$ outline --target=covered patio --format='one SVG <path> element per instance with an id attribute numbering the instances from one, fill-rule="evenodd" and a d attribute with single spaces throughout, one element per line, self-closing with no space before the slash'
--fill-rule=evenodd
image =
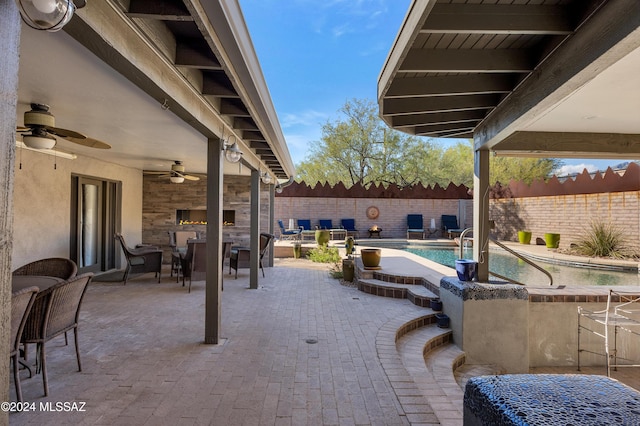
<path id="1" fill-rule="evenodd" d="M 378 96 L 380 117 L 392 128 L 415 135 L 446 138 L 473 138 L 475 151 L 474 204 L 474 258 L 479 261 L 479 279 L 486 282 L 488 276 L 488 241 L 491 218 L 489 214 L 489 155 L 562 158 L 603 158 L 640 159 L 640 124 L 635 113 L 640 107 L 640 7 L 636 1 L 570 0 L 514 3 L 510 1 L 483 1 L 413 0 L 379 77 Z"/>
<path id="2" fill-rule="evenodd" d="M 251 247 L 250 287 L 258 288 L 258 233 L 272 231 L 269 213 L 276 183 L 288 180 L 295 172 L 270 96 L 237 1 L 187 2 L 90 1 L 76 12 L 70 22 L 59 32 L 36 31 L 22 22 L 15 0 L 0 0 L 0 36 L 5 41 L 0 48 L 3 60 L 0 66 L 0 144 L 2 184 L 0 217 L 1 227 L 0 261 L 2 347 L 6 349 L 10 329 L 11 271 L 33 260 L 49 257 L 73 258 L 82 273 L 124 268 L 124 257 L 112 236 L 121 231 L 130 247 L 143 243 L 143 183 L 147 174 L 165 173 L 168 187 L 177 160 L 185 169 L 176 169 L 207 182 L 198 194 L 198 208 L 206 211 L 207 271 L 206 309 L 199 316 L 204 329 L 197 341 L 217 344 L 220 331 L 220 296 L 222 277 L 223 210 L 225 178 L 242 182 L 248 199 L 242 213 L 246 225 L 242 238 Z M 22 114 L 32 109 L 32 103 L 48 105 L 57 128 L 69 129 L 110 145 L 111 149 L 97 149 L 58 137 L 53 151 L 32 150 L 23 146 L 16 129 L 25 125 Z M 0 372 L 2 400 L 8 400 L 9 370 L 7 363 Z M 98 217 L 90 237 L 84 238 L 87 210 Z M 234 143 L 243 156 L 234 164 L 225 159 Z M 169 241 L 165 229 L 161 230 L 164 241 Z M 82 203 L 92 199 L 91 210 Z M 83 250 L 90 243 L 92 250 Z"/>

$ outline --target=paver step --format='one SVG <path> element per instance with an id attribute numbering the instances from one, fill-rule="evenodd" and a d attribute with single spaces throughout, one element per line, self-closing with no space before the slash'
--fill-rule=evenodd
<path id="1" fill-rule="evenodd" d="M 440 424 L 453 425 L 461 425 L 463 417 L 462 404 L 463 393 L 455 380 L 453 368 L 463 354 L 455 345 L 451 344 L 452 333 L 450 329 L 437 328 L 434 324 L 429 324 L 411 331 L 403 335 L 396 343 L 403 365 L 428 403 L 432 408 Z"/>
<path id="2" fill-rule="evenodd" d="M 423 286 L 418 284 L 400 284 L 392 283 L 375 279 L 358 279 L 358 289 L 366 293 L 384 297 L 401 298 L 406 298 L 416 305 L 423 307 L 429 307 L 431 299 L 438 299 L 438 296 Z"/>

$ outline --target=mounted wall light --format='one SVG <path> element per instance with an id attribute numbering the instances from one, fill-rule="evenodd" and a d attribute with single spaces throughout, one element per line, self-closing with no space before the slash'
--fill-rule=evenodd
<path id="1" fill-rule="evenodd" d="M 225 158 L 231 163 L 235 163 L 239 162 L 243 154 L 239 149 L 234 135 L 231 135 L 224 143 Z M 231 139 L 233 136 L 233 143 L 231 143 Z"/>
<path id="2" fill-rule="evenodd" d="M 266 171 L 261 173 L 261 179 L 264 184 L 270 184 L 272 180 L 270 175 L 269 175 Z"/>
<path id="3" fill-rule="evenodd" d="M 283 192 L 283 188 L 281 184 L 279 182 L 275 187 L 276 194 L 277 193 L 281 193 Z"/>
<path id="4" fill-rule="evenodd" d="M 53 32 L 58 31 L 64 27 L 71 19 L 75 10 L 86 6 L 86 0 L 16 0 L 23 21 L 31 28 Z"/>

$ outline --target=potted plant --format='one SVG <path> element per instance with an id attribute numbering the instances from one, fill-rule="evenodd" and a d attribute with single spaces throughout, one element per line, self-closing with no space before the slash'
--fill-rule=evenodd
<path id="1" fill-rule="evenodd" d="M 296 259 L 301 258 L 301 243 L 299 242 L 294 242 L 293 246 L 293 250 L 294 258 Z"/>
<path id="2" fill-rule="evenodd" d="M 478 263 L 471 259 L 459 259 L 455 261 L 455 267 L 458 278 L 461 281 L 471 281 L 476 278 L 477 272 Z"/>
<path id="3" fill-rule="evenodd" d="M 518 239 L 520 244 L 530 244 L 532 233 L 531 231 L 525 231 L 518 231 Z"/>
<path id="4" fill-rule="evenodd" d="M 544 236 L 545 243 L 547 248 L 556 249 L 559 247 L 560 235 L 559 233 L 545 233 Z"/>
<path id="5" fill-rule="evenodd" d="M 327 245 L 330 239 L 330 230 L 324 229 L 316 229 L 315 232 L 315 239 L 317 243 L 319 246 L 323 245 Z"/>
<path id="6" fill-rule="evenodd" d="M 353 259 L 349 258 L 342 260 L 343 277 L 344 281 L 351 282 L 354 280 L 354 273 L 355 271 Z"/>
<path id="7" fill-rule="evenodd" d="M 365 269 L 379 269 L 379 265 L 381 257 L 381 249 L 377 248 L 362 248 L 361 251 L 361 258 Z"/>
<path id="8" fill-rule="evenodd" d="M 431 299 L 430 302 L 430 308 L 434 311 L 442 311 L 443 307 L 442 301 L 438 298 L 434 299 Z"/>

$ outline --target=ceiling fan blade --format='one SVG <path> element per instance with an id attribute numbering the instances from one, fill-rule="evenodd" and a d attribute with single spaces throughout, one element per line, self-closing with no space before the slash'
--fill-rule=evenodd
<path id="1" fill-rule="evenodd" d="M 71 130 L 60 128 L 48 126 L 43 127 L 50 133 L 60 137 L 69 138 L 86 139 L 86 136 L 78 132 Z"/>
<path id="2" fill-rule="evenodd" d="M 143 173 L 147 175 L 162 175 L 169 176 L 169 174 L 165 171 L 154 171 L 144 170 Z"/>
<path id="3" fill-rule="evenodd" d="M 19 133 L 28 132 L 32 130 L 27 127 L 21 126 L 17 126 L 16 131 L 17 132 Z"/>
<path id="4" fill-rule="evenodd" d="M 200 178 L 196 176 L 188 175 L 182 175 L 185 179 L 193 181 L 197 181 L 201 179 Z"/>
<path id="5" fill-rule="evenodd" d="M 102 149 L 110 149 L 111 145 L 96 139 L 86 137 L 80 138 L 72 137 L 68 137 L 62 136 L 67 140 L 74 143 L 91 148 Z"/>

